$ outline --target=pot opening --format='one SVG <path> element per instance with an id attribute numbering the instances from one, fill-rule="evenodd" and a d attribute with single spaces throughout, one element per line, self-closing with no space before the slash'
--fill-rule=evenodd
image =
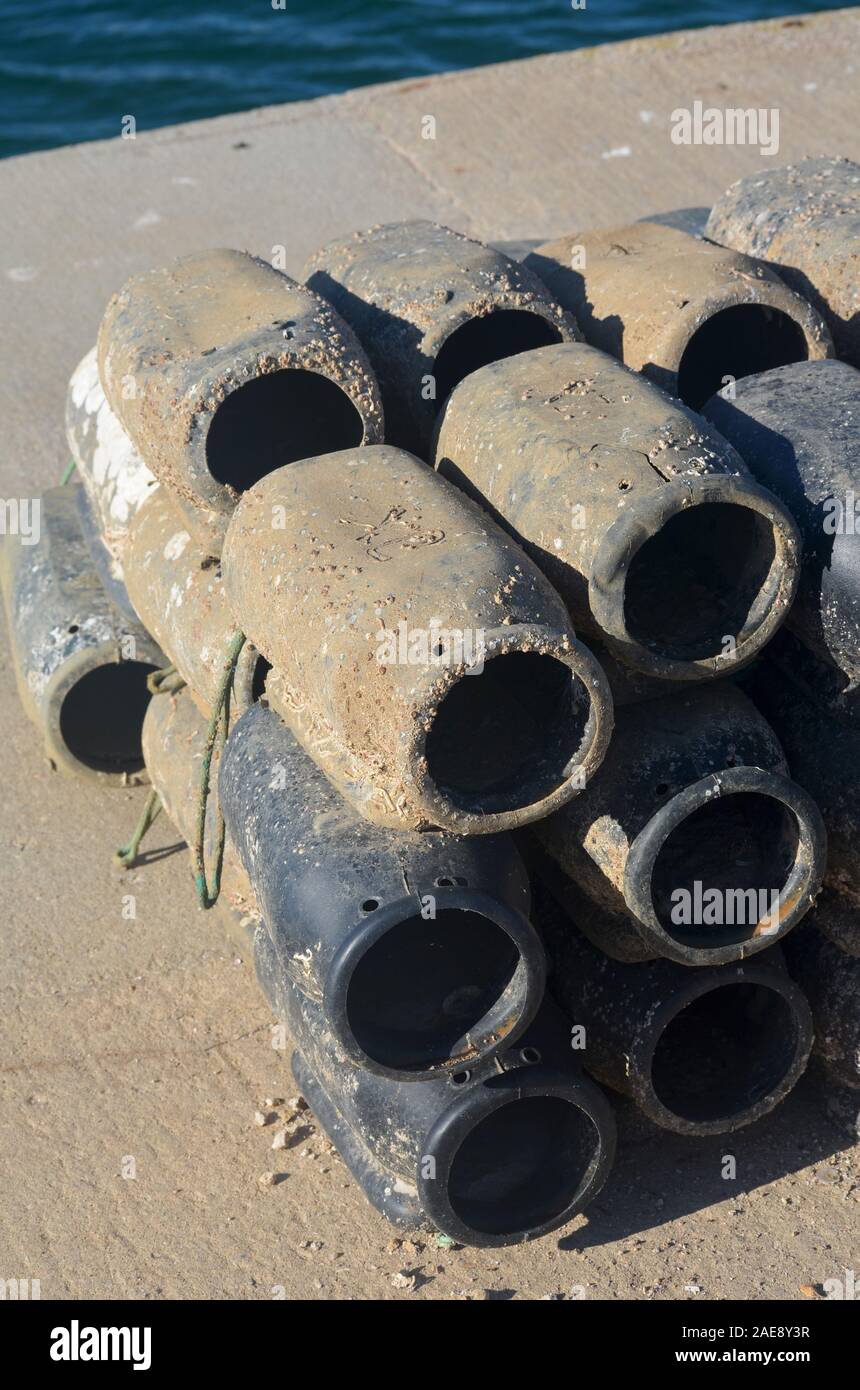
<path id="1" fill-rule="evenodd" d="M 795 814 L 779 800 L 763 792 L 737 792 L 714 797 L 687 816 L 666 838 L 655 861 L 651 877 L 651 899 L 660 924 L 673 939 L 683 945 L 707 949 L 744 942 L 755 935 L 759 923 L 777 935 L 780 923 L 779 896 L 790 876 L 798 855 L 799 829 Z"/>
<path id="2" fill-rule="evenodd" d="M 759 983 L 726 983 L 699 996 L 672 1018 L 659 1038 L 651 1063 L 651 1082 L 658 1101 L 677 1117 L 687 1122 L 707 1124 L 735 1118 L 766 1100 L 783 1081 L 795 1063 L 799 1039 L 798 1023 L 789 1001 L 773 987 Z"/>
<path id="3" fill-rule="evenodd" d="M 460 809 L 484 815 L 531 806 L 555 792 L 570 774 L 570 764 L 583 742 L 591 708 L 589 692 L 571 670 L 555 657 L 535 652 L 514 652 L 491 657 L 481 673 L 465 673 L 442 700 L 425 742 L 428 773 L 439 790 Z"/>
<path id="4" fill-rule="evenodd" d="M 574 1201 L 599 1153 L 602 1137 L 589 1115 L 572 1102 L 557 1096 L 531 1096 L 515 1099 L 486 1115 L 469 1133 L 455 1152 L 448 1180 L 448 1201 L 457 1218 L 474 1231 L 491 1235 L 525 1235 L 560 1217 Z"/>
<path id="5" fill-rule="evenodd" d="M 102 665 L 89 671 L 71 687 L 61 703 L 58 732 L 72 756 L 85 767 L 108 773 L 135 773 L 143 770 L 142 733 L 144 717 L 151 697 L 146 686 L 146 677 L 156 667 L 139 661 L 122 661 Z"/>
<path id="6" fill-rule="evenodd" d="M 687 343 L 679 365 L 677 392 L 683 402 L 697 411 L 723 386 L 726 375 L 737 379 L 792 363 L 808 360 L 808 352 L 805 334 L 799 324 L 784 311 L 761 304 L 741 304 L 722 309 L 704 322 Z"/>
<path id="7" fill-rule="evenodd" d="M 398 1071 L 423 1071 L 449 1064 L 486 1049 L 491 1032 L 503 1035 L 518 1019 L 525 997 L 525 967 L 516 944 L 498 924 L 474 911 L 449 908 L 438 911 L 434 921 L 412 916 L 392 926 L 370 946 L 352 973 L 347 990 L 346 1013 L 351 1033 L 366 1055 L 379 1064 Z"/>
<path id="8" fill-rule="evenodd" d="M 360 445 L 365 434 L 362 418 L 347 394 L 332 379 L 304 369 L 284 369 L 258 376 L 227 395 L 212 418 L 206 439 L 206 462 L 213 479 L 241 493 L 277 468 L 301 459 L 331 453 Z"/>
<path id="9" fill-rule="evenodd" d="M 251 701 L 256 702 L 265 696 L 267 678 L 271 670 L 271 663 L 261 656 L 256 659 L 253 670 L 251 689 Z"/>
<path id="10" fill-rule="evenodd" d="M 773 524 L 763 515 L 740 503 L 710 502 L 691 506 L 676 513 L 636 551 L 627 571 L 624 595 L 624 618 L 629 636 L 665 659 L 691 661 L 726 656 L 764 605 L 762 599 L 778 557 Z"/>
<path id="11" fill-rule="evenodd" d="M 472 318 L 455 330 L 445 341 L 435 359 L 434 370 L 437 410 L 441 408 L 450 393 L 464 378 L 485 365 L 533 349 L 562 342 L 563 336 L 557 327 L 539 314 L 526 310 L 498 309 L 485 316 Z"/>

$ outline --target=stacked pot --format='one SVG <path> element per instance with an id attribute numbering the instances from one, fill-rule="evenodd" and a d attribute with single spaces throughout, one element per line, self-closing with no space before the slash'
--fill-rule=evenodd
<path id="1" fill-rule="evenodd" d="M 98 342 L 70 383 L 68 423 L 86 532 L 81 561 L 106 604 L 163 653 L 144 712 L 115 701 L 110 717 L 133 716 L 151 782 L 181 833 L 218 860 L 224 819 L 222 895 L 252 938 L 259 982 L 295 1041 L 294 1074 L 311 1107 L 371 1201 L 395 1223 L 431 1226 L 466 1244 L 501 1245 L 547 1233 L 568 1221 L 599 1192 L 613 1159 L 616 1129 L 604 1087 L 628 1095 L 655 1124 L 694 1136 L 732 1130 L 770 1111 L 801 1075 L 813 1044 L 810 991 L 822 1066 L 856 1043 L 856 954 L 833 990 L 830 953 L 857 942 L 851 921 L 850 810 L 823 758 L 801 774 L 783 645 L 820 639 L 849 682 L 857 647 L 852 586 L 821 566 L 811 519 L 850 467 L 857 371 L 836 359 L 825 318 L 762 261 L 656 224 L 560 239 L 517 264 L 493 249 L 431 223 L 402 223 L 351 236 L 313 256 L 302 284 L 246 254 L 210 252 L 132 279 L 107 307 Z M 807 476 L 770 448 L 766 409 L 774 399 L 795 460 L 821 439 Z M 845 696 L 810 674 L 820 730 L 835 711 L 855 736 Z M 780 392 L 815 392 L 818 415 L 800 406 L 789 442 Z M 13 645 L 22 629 L 21 579 L 6 582 Z M 229 725 L 206 802 L 214 724 Z M 816 799 L 844 852 L 826 864 L 825 827 Z M 828 875 L 813 925 L 791 936 Z M 20 546 L 6 573 L 37 572 Z"/>

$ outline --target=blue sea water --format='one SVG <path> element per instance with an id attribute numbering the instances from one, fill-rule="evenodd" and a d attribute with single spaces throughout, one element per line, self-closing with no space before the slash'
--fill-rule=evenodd
<path id="1" fill-rule="evenodd" d="M 514 59 L 676 29 L 836 8 L 825 0 L 707 0 L 695 6 L 666 0 L 587 0 L 580 10 L 569 0 L 226 0 L 112 0 L 0 0 L 0 157 L 119 134 L 123 115 L 134 115 L 138 130 L 340 91 L 355 86 Z"/>

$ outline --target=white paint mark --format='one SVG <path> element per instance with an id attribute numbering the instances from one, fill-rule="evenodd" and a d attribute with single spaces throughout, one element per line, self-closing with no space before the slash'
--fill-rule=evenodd
<path id="1" fill-rule="evenodd" d="M 8 278 L 16 282 L 26 282 L 37 278 L 39 272 L 37 268 L 32 266 L 23 266 L 9 269 L 6 273 Z"/>
<path id="2" fill-rule="evenodd" d="M 149 209 L 139 217 L 133 225 L 135 230 L 142 229 L 160 223 L 162 219 L 159 213 L 153 209 Z"/>
<path id="3" fill-rule="evenodd" d="M 173 534 L 164 547 L 164 558 L 171 561 L 179 559 L 191 538 L 189 533 L 185 530 L 181 530 Z"/>
<path id="4" fill-rule="evenodd" d="M 393 1191 L 398 1194 L 413 1197 L 418 1197 L 417 1188 L 397 1177 L 393 1185 Z"/>
<path id="5" fill-rule="evenodd" d="M 607 151 L 601 152 L 601 158 L 606 159 L 622 157 L 628 157 L 632 154 L 632 150 L 630 146 L 626 145 L 613 148 Z"/>
<path id="6" fill-rule="evenodd" d="M 130 519 L 157 486 L 157 482 L 106 401 L 99 378 L 96 348 L 92 349 L 80 362 L 71 379 L 68 392 L 67 437 L 71 453 L 76 462 L 78 474 L 97 513 L 103 537 L 114 560 L 113 571 L 121 578 L 120 555 Z M 95 428 L 95 442 L 89 438 L 93 424 Z"/>

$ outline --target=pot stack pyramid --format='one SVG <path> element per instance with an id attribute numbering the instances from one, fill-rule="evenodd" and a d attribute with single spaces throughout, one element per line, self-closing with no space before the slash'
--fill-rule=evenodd
<path id="1" fill-rule="evenodd" d="M 263 993 L 292 1038 L 294 1080 L 369 1200 L 391 1221 L 483 1247 L 540 1237 L 571 1222 L 600 1193 L 614 1162 L 617 1111 L 696 1141 L 766 1117 L 811 1065 L 826 1114 L 856 1138 L 860 1108 L 860 696 L 860 389 L 847 292 L 833 257 L 856 261 L 858 167 L 813 160 L 729 190 L 701 236 L 663 222 L 564 233 L 517 261 L 456 231 L 420 220 L 354 232 L 314 254 L 299 280 L 240 250 L 206 251 L 130 279 L 108 304 L 96 345 L 71 376 L 66 423 L 74 470 L 40 500 L 40 535 L 4 538 L 0 566 L 10 642 L 22 700 L 58 770 L 111 784 L 150 783 L 143 819 L 121 857 L 127 866 L 161 806 L 191 848 L 200 907 L 221 909 L 252 952 Z M 842 200 L 821 274 L 803 229 Z"/>

